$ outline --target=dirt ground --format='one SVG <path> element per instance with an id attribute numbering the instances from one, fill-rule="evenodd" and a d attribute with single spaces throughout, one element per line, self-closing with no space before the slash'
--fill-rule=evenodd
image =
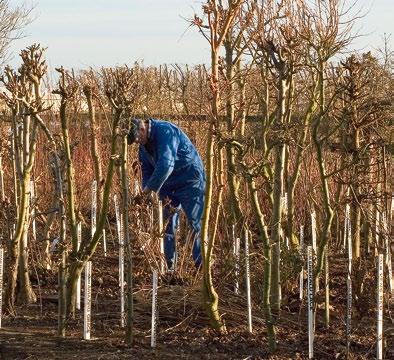
<path id="1" fill-rule="evenodd" d="M 150 347 L 151 301 L 151 278 L 137 274 L 134 296 L 134 344 L 129 348 L 124 342 L 124 330 L 120 326 L 120 307 L 118 289 L 117 254 L 110 249 L 107 258 L 97 254 L 93 260 L 92 317 L 92 340 L 82 341 L 83 321 L 83 309 L 76 313 L 76 317 L 67 324 L 66 338 L 62 339 L 57 336 L 57 299 L 54 273 L 39 273 L 40 284 L 33 278 L 38 299 L 37 304 L 18 308 L 16 316 L 4 315 L 0 332 L 0 359 L 124 359 L 128 358 L 151 359 L 308 359 L 308 345 L 306 299 L 301 302 L 296 289 L 284 298 L 282 312 L 277 320 L 278 353 L 270 356 L 267 350 L 266 331 L 263 314 L 255 294 L 253 310 L 253 334 L 247 331 L 245 290 L 241 288 L 241 295 L 235 295 L 233 289 L 224 285 L 218 288 L 221 299 L 220 308 L 228 333 L 220 336 L 210 329 L 204 310 L 201 306 L 200 275 L 187 279 L 177 279 L 163 278 L 159 279 L 158 302 L 159 317 L 156 349 Z M 323 319 L 324 309 L 320 304 L 317 311 L 314 351 L 315 359 L 346 359 L 345 313 L 346 305 L 346 287 L 343 272 L 344 261 L 337 259 L 337 265 L 332 269 L 331 300 L 331 326 L 326 330 Z M 376 355 L 376 324 L 372 301 L 376 298 L 372 286 L 368 300 L 364 301 L 364 311 L 360 303 L 354 308 L 350 352 L 349 359 L 374 359 Z M 385 359 L 394 359 L 394 329 L 391 304 L 386 299 L 384 321 Z"/>

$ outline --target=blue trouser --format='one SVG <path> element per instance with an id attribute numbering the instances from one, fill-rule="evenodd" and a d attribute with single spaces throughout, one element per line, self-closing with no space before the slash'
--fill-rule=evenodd
<path id="1" fill-rule="evenodd" d="M 167 224 L 164 239 L 164 250 L 168 268 L 172 269 L 176 259 L 175 233 L 179 220 L 179 215 L 178 211 L 171 210 L 171 206 L 177 209 L 175 210 L 183 209 L 193 232 L 192 238 L 194 239 L 192 254 L 196 267 L 201 266 L 201 240 L 200 236 L 201 226 L 201 219 L 204 206 L 205 184 L 203 181 L 195 181 L 180 189 L 172 190 L 164 187 L 160 192 L 160 197 L 162 201 L 167 197 L 172 201 L 163 208 L 163 219 Z"/>

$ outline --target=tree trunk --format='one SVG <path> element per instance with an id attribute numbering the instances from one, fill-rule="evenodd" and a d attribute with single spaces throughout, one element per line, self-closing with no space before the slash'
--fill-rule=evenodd
<path id="1" fill-rule="evenodd" d="M 89 117 L 90 131 L 90 149 L 93 165 L 95 179 L 97 183 L 97 191 L 96 195 L 97 199 L 97 217 L 96 221 L 98 221 L 98 218 L 102 204 L 103 192 L 103 178 L 102 169 L 101 162 L 102 164 L 101 152 L 99 147 L 97 138 L 99 134 L 99 127 L 97 123 L 95 108 L 93 102 L 93 97 L 92 88 L 89 86 L 84 86 L 83 90 L 87 101 Z"/>
<path id="2" fill-rule="evenodd" d="M 271 353 L 275 352 L 277 348 L 276 339 L 276 332 L 271 311 L 270 295 L 271 289 L 271 274 L 272 254 L 267 227 L 265 223 L 264 216 L 261 210 L 258 198 L 258 195 L 255 183 L 252 176 L 247 175 L 247 181 L 253 208 L 258 225 L 259 231 L 263 245 L 264 257 L 264 269 L 263 292 L 263 307 L 267 329 L 269 350 Z"/>
<path id="3" fill-rule="evenodd" d="M 59 249 L 61 256 L 61 260 L 59 265 L 58 282 L 59 293 L 58 298 L 58 336 L 65 338 L 67 309 L 67 294 L 66 283 L 67 275 L 66 271 L 67 255 L 67 244 L 65 243 L 66 229 L 66 216 L 64 202 L 63 186 L 61 165 L 57 154 L 54 153 L 51 160 L 54 170 L 56 179 L 55 186 L 58 199 L 58 213 L 60 220 Z"/>
<path id="4" fill-rule="evenodd" d="M 272 276 L 271 280 L 272 284 L 271 298 L 273 309 L 279 313 L 281 305 L 281 297 L 280 258 L 280 237 L 282 225 L 282 201 L 284 169 L 285 153 L 285 145 L 280 137 L 278 137 L 274 155 L 275 157 L 274 175 L 273 182 L 273 203 L 271 227 L 272 262 Z M 279 103 L 278 111 L 276 117 L 276 123 L 279 129 L 283 131 L 286 107 L 286 96 L 288 89 L 283 71 L 280 71 L 281 77 L 279 85 L 278 103 Z"/>
<path id="5" fill-rule="evenodd" d="M 355 129 L 353 136 L 353 160 L 355 161 L 352 185 L 351 192 L 352 198 L 353 200 L 351 204 L 351 214 L 352 238 L 352 255 L 355 260 L 360 257 L 360 244 L 361 246 L 360 237 L 361 223 L 360 192 L 360 187 L 359 183 L 360 179 L 360 166 L 358 156 L 359 158 L 360 144 L 360 129 Z"/>
<path id="6" fill-rule="evenodd" d="M 109 204 L 109 198 L 111 189 L 112 179 L 114 174 L 115 164 L 118 157 L 117 154 L 117 138 L 119 131 L 119 123 L 121 111 L 119 110 L 114 113 L 113 128 L 111 138 L 111 149 L 110 158 L 105 179 L 103 195 L 103 202 L 100 211 L 99 219 L 97 223 L 96 231 L 91 241 L 86 247 L 81 247 L 77 254 L 76 258 L 73 258 L 70 264 L 67 285 L 67 297 L 68 313 L 75 311 L 75 304 L 70 300 L 74 299 L 77 285 L 77 281 L 86 263 L 94 253 L 102 234 L 105 225 Z"/>
<path id="7" fill-rule="evenodd" d="M 235 162 L 235 149 L 231 143 L 226 144 L 227 168 L 227 175 L 229 191 L 229 198 L 231 211 L 231 221 L 235 226 L 237 234 L 241 234 L 241 228 L 243 224 L 243 216 L 239 201 L 239 186 L 240 182 L 239 177 L 237 174 Z M 233 49 L 231 32 L 229 32 L 224 43 L 226 54 L 226 73 L 228 84 L 226 104 L 226 118 L 228 135 L 232 138 L 236 135 L 236 131 L 234 127 L 235 123 L 235 115 L 234 104 L 235 100 L 234 87 L 234 81 L 235 71 L 233 61 Z"/>

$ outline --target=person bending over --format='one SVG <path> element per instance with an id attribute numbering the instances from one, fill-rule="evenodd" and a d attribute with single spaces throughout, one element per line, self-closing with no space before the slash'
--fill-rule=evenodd
<path id="1" fill-rule="evenodd" d="M 186 215 L 193 232 L 193 245 L 192 254 L 195 265 L 198 269 L 201 264 L 201 240 L 200 236 L 202 212 L 204 207 L 205 185 L 206 181 L 204 167 L 198 151 L 185 133 L 178 127 L 171 122 L 153 119 L 144 120 L 138 119 L 132 119 L 128 137 L 128 144 L 139 143 L 139 160 L 141 164 L 143 196 L 149 197 L 154 193 L 158 193 L 160 200 L 169 199 L 163 208 L 163 219 L 168 221 L 164 238 L 164 251 L 168 269 L 173 271 L 176 258 L 175 234 L 178 223 L 179 211 L 171 211 L 171 207 L 178 209 L 182 208 Z"/>

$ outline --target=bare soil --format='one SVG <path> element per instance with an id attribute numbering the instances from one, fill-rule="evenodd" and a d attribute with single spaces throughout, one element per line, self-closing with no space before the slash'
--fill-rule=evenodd
<path id="1" fill-rule="evenodd" d="M 283 309 L 280 316 L 276 316 L 277 326 L 278 352 L 273 355 L 268 355 L 264 317 L 259 303 L 261 288 L 254 288 L 253 333 L 247 332 L 246 301 L 242 286 L 240 295 L 235 295 L 233 289 L 227 285 L 218 285 L 218 291 L 221 297 L 220 310 L 228 331 L 226 335 L 219 335 L 211 329 L 202 304 L 200 288 L 200 274 L 183 278 L 161 278 L 159 282 L 158 301 L 159 318 L 156 349 L 150 348 L 151 296 L 151 278 L 145 274 L 136 274 L 134 296 L 134 344 L 129 347 L 124 342 L 124 330 L 120 326 L 120 305 L 118 291 L 118 261 L 116 251 L 109 246 L 108 256 L 96 255 L 93 260 L 92 319 L 92 341 L 82 341 L 83 321 L 83 310 L 78 311 L 74 319 L 68 321 L 66 339 L 57 337 L 57 314 L 56 273 L 38 271 L 40 281 L 32 275 L 38 302 L 30 306 L 18 307 L 16 316 L 4 315 L 0 332 L 0 359 L 124 359 L 128 358 L 151 359 L 308 359 L 308 344 L 306 300 L 300 301 L 297 289 L 287 290 L 283 300 Z M 345 259 L 338 256 L 332 259 L 331 308 L 331 322 L 328 330 L 324 325 L 324 304 L 318 304 L 314 345 L 315 359 L 346 359 L 345 312 L 346 308 Z M 374 359 L 376 355 L 376 337 L 374 269 L 370 269 L 371 277 L 365 281 L 368 287 L 365 299 L 360 299 L 354 309 L 349 359 Z M 384 325 L 385 359 L 394 359 L 394 328 L 390 304 L 386 296 Z M 322 291 L 316 301 L 323 303 Z"/>

